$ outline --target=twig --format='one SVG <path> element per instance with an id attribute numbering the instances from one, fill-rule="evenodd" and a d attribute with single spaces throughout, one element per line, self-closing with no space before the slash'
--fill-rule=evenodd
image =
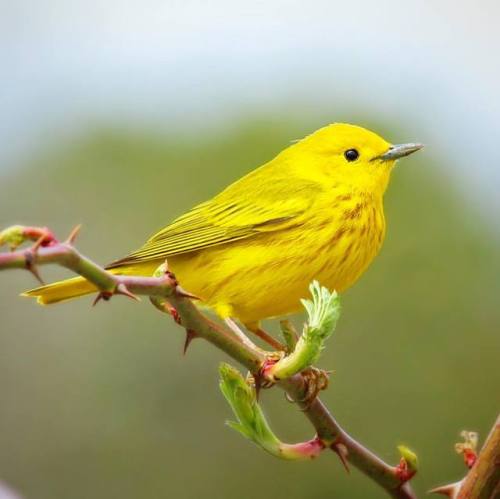
<path id="1" fill-rule="evenodd" d="M 500 415 L 496 421 L 478 456 L 476 461 L 461 484 L 457 499 L 487 499 L 500 497 Z"/>
<path id="2" fill-rule="evenodd" d="M 476 454 L 477 434 L 473 432 L 464 431 L 460 434 L 465 438 L 465 443 L 456 444 L 455 448 L 460 453 L 464 455 L 464 461 L 469 470 L 466 476 L 460 481 L 442 486 L 437 487 L 429 491 L 430 493 L 439 494 L 447 496 L 451 499 L 495 499 L 500 498 L 500 415 L 499 415 L 488 436 L 479 454 Z"/>
<path id="3" fill-rule="evenodd" d="M 0 270 L 13 269 L 36 269 L 38 265 L 55 264 L 65 267 L 84 277 L 95 285 L 100 291 L 99 295 L 107 299 L 115 294 L 134 295 L 142 295 L 165 298 L 174 308 L 183 327 L 189 332 L 195 332 L 196 336 L 205 339 L 226 353 L 254 373 L 259 373 L 267 359 L 265 352 L 242 343 L 228 330 L 205 317 L 192 302 L 189 295 L 180 288 L 174 276 L 168 271 L 161 277 L 123 276 L 113 274 L 79 253 L 73 246 L 74 235 L 70 240 L 60 243 L 54 240 L 51 245 L 5 253 L 0 253 Z M 415 496 L 408 481 L 402 480 L 397 467 L 388 464 L 358 442 L 344 431 L 319 398 L 311 402 L 298 404 L 317 431 L 317 436 L 325 447 L 329 447 L 337 453 L 344 463 L 349 462 L 381 486 L 391 497 L 403 499 L 413 499 Z M 300 373 L 276 383 L 294 400 L 302 400 L 307 391 L 306 381 Z"/>

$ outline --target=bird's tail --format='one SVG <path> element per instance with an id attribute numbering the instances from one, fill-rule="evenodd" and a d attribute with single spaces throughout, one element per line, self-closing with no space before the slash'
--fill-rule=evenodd
<path id="1" fill-rule="evenodd" d="M 38 303 L 42 305 L 47 305 L 62 302 L 90 294 L 98 291 L 96 286 L 82 277 L 76 277 L 40 287 L 25 292 L 20 296 L 32 297 L 36 298 Z M 145 262 L 133 265 L 126 265 L 106 270 L 112 274 L 127 275 L 151 275 L 161 262 Z"/>
<path id="2" fill-rule="evenodd" d="M 97 291 L 97 287 L 82 277 L 73 278 L 57 282 L 45 286 L 39 287 L 25 292 L 20 296 L 32 297 L 36 298 L 38 303 L 42 305 L 47 305 L 64 301 L 90 294 Z"/>

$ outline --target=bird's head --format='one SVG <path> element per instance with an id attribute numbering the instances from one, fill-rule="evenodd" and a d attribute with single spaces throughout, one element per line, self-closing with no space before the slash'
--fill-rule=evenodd
<path id="1" fill-rule="evenodd" d="M 382 194 L 386 188 L 390 177 L 390 173 L 397 160 L 421 149 L 424 145 L 416 143 L 411 143 L 392 145 L 375 133 L 358 126 L 340 123 L 335 123 L 322 128 L 298 142 L 288 149 L 289 157 L 289 164 L 294 163 L 294 168 L 303 169 L 301 173 L 310 178 L 316 177 L 322 181 L 327 179 L 334 183 L 341 183 L 356 189 L 366 190 Z"/>

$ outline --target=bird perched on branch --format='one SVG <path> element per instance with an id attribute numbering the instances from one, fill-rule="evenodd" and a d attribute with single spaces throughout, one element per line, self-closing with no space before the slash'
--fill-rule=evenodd
<path id="1" fill-rule="evenodd" d="M 196 206 L 152 236 L 141 248 L 107 266 L 113 273 L 129 275 L 150 275 L 166 260 L 184 289 L 200 297 L 203 303 L 235 327 L 234 319 L 238 320 L 250 330 L 266 338 L 260 327 L 260 320 L 298 311 L 301 307 L 300 299 L 308 296 L 308 285 L 314 278 L 331 289 L 341 292 L 353 284 L 367 268 L 380 249 L 385 235 L 383 197 L 396 161 L 420 149 L 423 145 L 412 143 L 393 146 L 373 132 L 357 126 L 337 123 L 322 128 L 287 148 L 270 161 L 232 184 L 213 198 Z M 28 291 L 24 295 L 36 297 L 41 304 L 52 304 L 98 291 L 95 287 L 81 276 Z"/>

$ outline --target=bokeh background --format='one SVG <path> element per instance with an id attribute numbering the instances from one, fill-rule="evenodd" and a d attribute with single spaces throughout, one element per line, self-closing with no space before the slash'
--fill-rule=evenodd
<path id="1" fill-rule="evenodd" d="M 333 121 L 348 121 L 372 128 L 392 142 L 423 141 L 428 147 L 398 166 L 386 198 L 388 234 L 382 253 L 360 282 L 343 296 L 343 316 L 320 365 L 336 370 L 330 389 L 322 396 L 345 428 L 388 461 L 397 462 L 396 444 L 405 443 L 419 454 L 422 469 L 414 481 L 417 491 L 460 478 L 466 470 L 452 449 L 462 428 L 486 435 L 499 410 L 500 307 L 499 132 L 500 35 L 496 25 L 500 9 L 496 1 L 441 1 L 274 1 L 261 2 L 20 0 L 0 3 L 0 227 L 16 223 L 48 225 L 62 236 L 77 223 L 84 223 L 78 247 L 103 264 L 133 249 L 156 229 L 313 130 Z M 91 309 L 91 298 L 51 308 L 40 308 L 16 295 L 35 283 L 28 273 L 9 272 L 0 277 L 0 478 L 28 499 L 188 498 L 380 498 L 385 494 L 356 471 L 347 476 L 333 453 L 308 464 L 284 463 L 266 455 L 223 425 L 232 416 L 217 387 L 217 365 L 224 355 L 199 341 L 183 359 L 181 330 L 147 304 L 118 299 Z M 261 397 L 274 429 L 284 440 L 297 441 L 312 436 L 304 417 L 274 390 Z M 65 274 L 57 269 L 42 269 L 47 281 Z"/>

